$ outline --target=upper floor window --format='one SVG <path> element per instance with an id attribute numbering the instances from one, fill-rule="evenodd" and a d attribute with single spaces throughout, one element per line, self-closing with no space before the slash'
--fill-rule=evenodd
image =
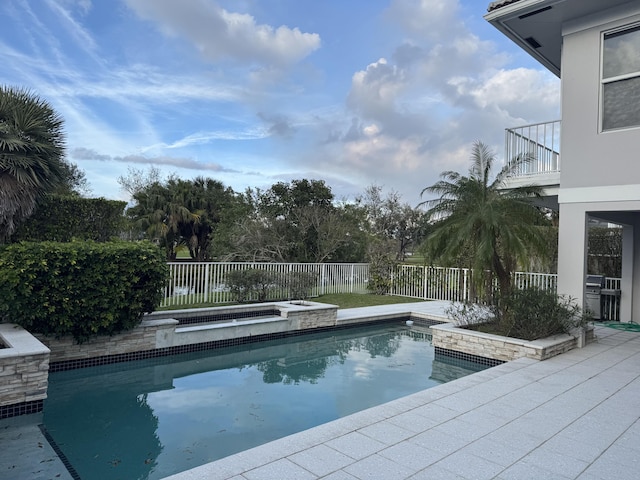
<path id="1" fill-rule="evenodd" d="M 629 127 L 640 126 L 640 25 L 628 29 L 605 34 L 603 42 L 602 95 L 602 130 L 608 130 Z"/>

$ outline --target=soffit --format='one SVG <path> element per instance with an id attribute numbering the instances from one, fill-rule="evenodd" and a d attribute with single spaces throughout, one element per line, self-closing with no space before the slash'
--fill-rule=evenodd
<path id="1" fill-rule="evenodd" d="M 560 76 L 561 62 L 562 28 L 565 23 L 625 4 L 637 3 L 637 0 L 498 0 L 490 3 L 485 18 L 508 37 L 535 58 L 557 76 Z"/>

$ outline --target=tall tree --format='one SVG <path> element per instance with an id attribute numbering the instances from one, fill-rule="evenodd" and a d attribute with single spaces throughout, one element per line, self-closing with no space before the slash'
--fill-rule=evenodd
<path id="1" fill-rule="evenodd" d="M 28 90 L 6 86 L 0 86 L 0 243 L 5 242 L 15 230 L 17 223 L 32 213 L 38 199 L 47 193 L 54 190 L 63 180 L 66 172 L 64 162 L 65 144 L 62 119 L 47 102 Z"/>
<path id="2" fill-rule="evenodd" d="M 136 193 L 140 192 L 156 183 L 161 183 L 163 180 L 160 170 L 154 166 L 150 166 L 146 172 L 140 169 L 129 166 L 127 169 L 127 175 L 122 175 L 118 177 L 117 181 L 121 188 L 123 190 L 133 197 Z"/>
<path id="3" fill-rule="evenodd" d="M 171 189 L 167 183 L 156 182 L 133 194 L 133 199 L 136 204 L 127 210 L 127 214 L 143 233 L 148 238 L 158 241 L 166 253 L 167 260 L 172 261 L 176 259 L 177 247 L 183 243 L 181 232 L 182 224 L 199 220 L 197 216 L 186 207 L 184 199 L 176 191 Z M 168 179 L 174 182 L 179 179 Z"/>
<path id="4" fill-rule="evenodd" d="M 519 157 L 505 165 L 494 177 L 493 172 L 496 160 L 489 148 L 481 142 L 475 142 L 471 158 L 472 165 L 467 176 L 451 171 L 442 172 L 440 181 L 422 190 L 422 194 L 436 194 L 438 198 L 421 203 L 428 207 L 427 215 L 435 222 L 433 233 L 426 239 L 436 256 L 447 262 L 471 249 L 471 261 L 479 286 L 485 278 L 486 270 L 497 277 L 501 295 L 508 295 L 511 288 L 511 274 L 519 261 L 525 263 L 531 252 L 544 254 L 547 246 L 544 226 L 547 220 L 531 200 L 541 196 L 541 187 L 532 185 L 506 189 L 505 181 L 524 162 L 530 161 L 528 157 Z"/>
<path id="5" fill-rule="evenodd" d="M 289 183 L 279 182 L 266 191 L 248 190 L 245 195 L 247 205 L 253 206 L 253 212 L 238 222 L 234 233 L 236 241 L 227 258 L 236 260 L 290 262 L 312 262 L 339 261 L 348 256 L 358 248 L 347 248 L 357 238 L 353 216 L 344 209 L 334 205 L 331 189 L 322 181 L 301 179 Z"/>
<path id="6" fill-rule="evenodd" d="M 222 182 L 210 178 L 198 177 L 191 181 L 179 181 L 173 187 L 181 190 L 181 196 L 184 200 L 184 206 L 195 215 L 190 221 L 182 223 L 180 232 L 189 250 L 191 257 L 199 262 L 210 259 L 214 234 L 222 222 L 232 220 L 226 214 L 235 202 L 235 194 L 230 187 L 225 187 Z"/>
<path id="7" fill-rule="evenodd" d="M 411 207 L 408 203 L 403 203 L 400 194 L 395 191 L 391 191 L 385 197 L 381 186 L 373 184 L 367 187 L 363 195 L 356 200 L 365 209 L 369 230 L 375 238 L 376 248 L 379 255 L 381 246 L 386 244 L 390 254 L 392 253 L 397 261 L 404 261 L 409 249 L 417 244 L 421 239 L 421 235 L 424 228 L 423 221 L 424 212 L 419 209 Z"/>
<path id="8" fill-rule="evenodd" d="M 333 203 L 333 195 L 330 188 L 322 180 L 294 180 L 290 183 L 278 182 L 259 196 L 258 212 L 263 223 L 280 232 L 280 236 L 286 243 L 285 257 L 286 261 L 301 262 L 317 262 L 321 256 L 326 258 L 326 253 L 321 251 L 319 243 L 318 218 L 328 214 L 334 210 Z"/>
<path id="9" fill-rule="evenodd" d="M 75 164 L 68 161 L 64 161 L 62 167 L 61 182 L 52 193 L 65 196 L 84 197 L 88 196 L 91 192 L 91 188 L 84 171 Z"/>
<path id="10" fill-rule="evenodd" d="M 171 175 L 166 181 L 140 185 L 132 189 L 135 205 L 127 210 L 127 214 L 146 236 L 157 240 L 165 249 L 168 260 L 175 260 L 177 247 L 183 245 L 187 247 L 193 260 L 202 261 L 210 259 L 213 237 L 220 223 L 224 221 L 230 222 L 235 220 L 225 213 L 235 203 L 235 194 L 231 188 L 225 188 L 221 182 L 208 178 L 199 177 L 193 180 L 184 180 Z"/>

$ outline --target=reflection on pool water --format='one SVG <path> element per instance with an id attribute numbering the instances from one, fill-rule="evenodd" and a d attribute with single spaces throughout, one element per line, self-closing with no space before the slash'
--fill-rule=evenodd
<path id="1" fill-rule="evenodd" d="M 428 335 L 418 327 L 408 328 L 404 323 L 333 331 L 188 354 L 54 373 L 49 378 L 49 395 L 44 408 L 44 426 L 81 479 L 158 479 L 427 388 L 487 368 L 474 363 L 436 357 Z"/>

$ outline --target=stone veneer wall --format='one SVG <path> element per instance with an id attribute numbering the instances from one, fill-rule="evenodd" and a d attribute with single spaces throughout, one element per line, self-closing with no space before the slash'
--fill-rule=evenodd
<path id="1" fill-rule="evenodd" d="M 309 303 L 293 304 L 288 308 L 281 310 L 281 315 L 289 320 L 300 330 L 310 329 L 322 327 L 331 327 L 336 325 L 337 321 L 337 314 L 338 306 L 324 305 L 319 309 L 317 303 L 307 302 Z"/>
<path id="2" fill-rule="evenodd" d="M 144 321 L 137 327 L 132 330 L 108 337 L 96 337 L 78 345 L 71 336 L 58 339 L 38 334 L 34 335 L 51 350 L 50 362 L 65 362 L 114 355 L 153 350 L 157 348 L 158 340 L 173 331 L 178 321 L 170 319 Z"/>
<path id="3" fill-rule="evenodd" d="M 5 347 L 0 349 L 0 419 L 18 414 L 41 411 L 43 401 L 47 395 L 49 360 L 49 349 L 20 326 L 12 324 L 0 324 L 0 340 Z"/>
<path id="4" fill-rule="evenodd" d="M 88 359 L 138 352 L 152 351 L 158 349 L 184 345 L 186 340 L 189 344 L 209 342 L 219 340 L 227 340 L 238 336 L 275 333 L 287 330 L 293 331 L 320 327 L 335 326 L 338 306 L 315 303 L 313 302 L 293 303 L 280 302 L 273 304 L 265 304 L 245 306 L 217 307 L 202 309 L 157 312 L 146 316 L 139 326 L 132 330 L 108 337 L 96 337 L 78 345 L 70 336 L 58 339 L 38 334 L 34 335 L 51 350 L 51 363 L 81 361 Z M 288 320 L 284 326 L 281 322 L 270 322 L 266 319 L 261 321 L 249 319 L 239 320 L 235 323 L 217 322 L 209 326 L 205 325 L 188 327 L 181 327 L 177 330 L 178 318 L 219 312 L 248 311 L 270 307 L 278 308 L 282 317 L 273 317 Z"/>
<path id="5" fill-rule="evenodd" d="M 544 360 L 578 347 L 578 339 L 571 335 L 562 334 L 539 340 L 529 341 L 494 335 L 456 327 L 450 324 L 432 326 L 432 342 L 435 347 L 503 361 L 509 361 L 524 357 L 540 360 Z M 594 337 L 593 328 L 587 331 L 587 342 L 592 341 Z"/>

